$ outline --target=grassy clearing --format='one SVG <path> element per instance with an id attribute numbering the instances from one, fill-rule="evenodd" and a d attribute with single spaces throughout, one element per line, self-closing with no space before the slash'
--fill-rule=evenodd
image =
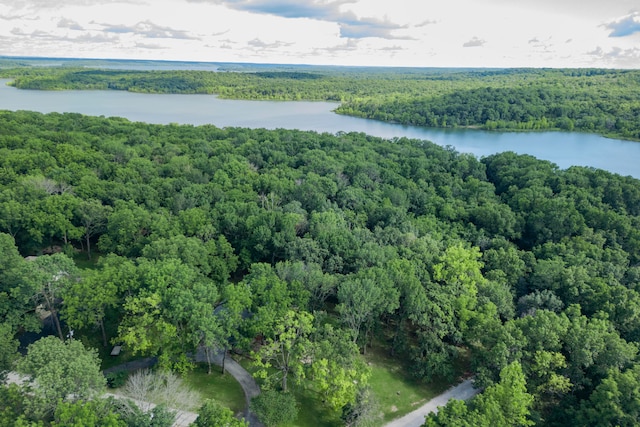
<path id="1" fill-rule="evenodd" d="M 89 260 L 86 252 L 75 252 L 72 257 L 77 267 L 81 269 L 90 269 L 94 270 L 97 269 L 97 265 L 100 258 L 100 254 L 96 252 L 97 253 L 92 253 L 92 258 L 93 259 Z"/>
<path id="2" fill-rule="evenodd" d="M 331 410 L 324 405 L 320 397 L 314 391 L 304 388 L 304 384 L 299 386 L 291 385 L 290 390 L 294 395 L 299 406 L 298 418 L 292 423 L 284 425 L 282 427 L 339 427 L 345 425 L 340 419 L 340 414 Z M 233 356 L 236 360 L 242 366 L 250 373 L 256 371 L 249 358 Z"/>
<path id="3" fill-rule="evenodd" d="M 400 356 L 391 357 L 387 348 L 379 343 L 368 349 L 365 359 L 371 370 L 370 386 L 375 395 L 379 405 L 382 417 L 377 424 L 381 426 L 414 410 L 453 385 L 452 383 L 442 380 L 435 381 L 427 384 L 415 378 L 411 372 L 411 362 Z M 343 425 L 340 419 L 340 414 L 329 410 L 315 393 L 301 386 L 292 388 L 300 407 L 298 418 L 295 422 L 285 427 L 335 427 Z M 238 362 L 250 372 L 253 368 L 249 359 L 241 358 Z M 457 365 L 461 375 L 464 370 L 464 359 Z"/>
<path id="4" fill-rule="evenodd" d="M 321 402 L 317 394 L 307 389 L 300 387 L 293 387 L 292 389 L 299 406 L 298 416 L 294 423 L 284 425 L 287 427 L 338 427 L 344 425 L 340 418 L 340 414 L 331 410 Z"/>
<path id="5" fill-rule="evenodd" d="M 184 378 L 185 383 L 195 390 L 201 395 L 202 399 L 213 399 L 228 407 L 236 414 L 242 413 L 245 405 L 245 397 L 242 389 L 239 383 L 229 374 L 222 375 L 219 369 L 214 369 L 211 374 L 207 374 L 208 369 L 206 364 L 198 364 L 195 370 L 188 373 Z"/>
<path id="6" fill-rule="evenodd" d="M 370 385 L 375 395 L 383 415 L 380 425 L 402 416 L 416 409 L 448 387 L 422 383 L 413 378 L 406 366 L 400 365 L 398 360 L 392 358 L 383 349 L 375 348 L 368 352 L 366 359 L 371 369 Z"/>
<path id="7" fill-rule="evenodd" d="M 445 391 L 454 384 L 441 379 L 430 383 L 426 383 L 415 378 L 411 372 L 411 362 L 401 357 L 391 357 L 387 348 L 379 346 L 369 349 L 365 358 L 371 369 L 370 385 L 376 397 L 383 415 L 379 425 L 383 425 L 394 419 L 401 417 L 416 409 L 434 397 Z M 455 365 L 461 375 L 464 371 L 464 359 Z"/>

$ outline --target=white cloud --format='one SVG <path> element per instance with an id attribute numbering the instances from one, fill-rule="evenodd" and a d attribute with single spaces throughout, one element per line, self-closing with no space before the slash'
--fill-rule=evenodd
<path id="1" fill-rule="evenodd" d="M 220 61 L 323 63 L 358 65 L 449 66 L 482 66 L 491 67 L 514 66 L 611 66 L 640 67 L 637 49 L 640 45 L 639 14 L 632 10 L 638 0 L 610 0 L 606 2 L 591 0 L 451 0 L 446 2 L 429 0 L 217 0 L 0 0 L 0 55 L 75 56 Z"/>
<path id="2" fill-rule="evenodd" d="M 487 41 L 474 36 L 472 39 L 464 43 L 463 42 L 463 47 L 481 47 L 485 45 L 486 42 Z"/>

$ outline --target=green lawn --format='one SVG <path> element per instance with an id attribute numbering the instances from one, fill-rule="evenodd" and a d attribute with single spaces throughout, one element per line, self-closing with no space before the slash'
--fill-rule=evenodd
<path id="1" fill-rule="evenodd" d="M 411 362 L 397 356 L 392 358 L 387 348 L 376 344 L 363 356 L 371 369 L 371 377 L 369 382 L 383 416 L 377 424 L 381 426 L 414 410 L 453 385 L 445 381 L 437 381 L 428 384 L 418 380 L 411 375 Z M 340 419 L 340 414 L 329 410 L 315 393 L 302 387 L 291 387 L 300 406 L 298 418 L 295 422 L 285 427 L 335 427 L 343 425 Z M 239 363 L 249 371 L 253 369 L 250 362 L 247 358 L 240 358 Z M 463 373 L 463 364 L 460 362 L 459 371 Z"/>
<path id="2" fill-rule="evenodd" d="M 92 258 L 93 259 L 89 260 L 86 252 L 75 252 L 72 258 L 78 268 L 83 269 L 97 269 L 97 264 L 100 258 L 100 254 L 96 252 L 97 253 L 92 253 Z"/>
<path id="3" fill-rule="evenodd" d="M 380 422 L 380 426 L 394 419 L 401 417 L 418 408 L 432 398 L 443 392 L 454 384 L 443 380 L 426 383 L 415 378 L 411 373 L 411 362 L 398 357 L 391 358 L 388 348 L 376 346 L 368 350 L 365 358 L 371 369 L 370 385 L 384 416 Z M 464 371 L 464 363 L 463 359 L 456 366 L 461 375 Z"/>
<path id="4" fill-rule="evenodd" d="M 339 427 L 344 425 L 339 418 L 340 414 L 329 410 L 322 402 L 317 394 L 301 386 L 296 386 L 292 384 L 289 390 L 294 394 L 299 406 L 298 418 L 293 423 L 284 425 L 283 427 Z M 255 367 L 251 363 L 251 359 L 244 357 L 234 357 L 238 363 L 242 366 L 249 372 L 255 371 Z"/>
<path id="5" fill-rule="evenodd" d="M 333 411 L 323 404 L 318 395 L 311 391 L 300 387 L 293 387 L 292 389 L 299 406 L 298 416 L 295 422 L 285 425 L 285 427 L 337 427 L 345 425 L 339 418 L 340 414 Z"/>
<path id="6" fill-rule="evenodd" d="M 219 368 L 215 366 L 211 374 L 207 374 L 208 369 L 206 364 L 198 364 L 195 370 L 191 371 L 184 377 L 185 383 L 200 393 L 202 399 L 213 399 L 228 407 L 236 414 L 243 412 L 245 405 L 245 397 L 242 389 L 239 383 L 229 374 L 222 375 Z"/>

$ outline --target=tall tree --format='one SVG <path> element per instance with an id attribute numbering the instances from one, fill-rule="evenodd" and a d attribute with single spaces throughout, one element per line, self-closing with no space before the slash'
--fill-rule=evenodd
<path id="1" fill-rule="evenodd" d="M 95 350 L 86 349 L 79 340 L 71 340 L 64 342 L 53 336 L 49 336 L 36 341 L 28 347 L 27 355 L 18 364 L 18 371 L 29 376 L 27 385 L 29 392 L 33 394 L 33 398 L 27 403 L 32 413 L 43 416 L 53 413 L 58 403 L 62 401 L 72 401 L 89 399 L 101 393 L 106 385 L 106 381 L 100 370 L 100 361 Z"/>
<path id="2" fill-rule="evenodd" d="M 640 418 L 640 365 L 636 365 L 626 371 L 612 370 L 609 374 L 596 388 L 589 398 L 581 403 L 580 408 L 576 411 L 575 426 L 630 427 L 638 425 Z"/>
<path id="3" fill-rule="evenodd" d="M 29 266 L 19 253 L 14 240 L 10 235 L 4 233 L 0 233 L 0 260 L 2 260 L 2 266 L 0 269 L 0 323 L 8 323 L 15 331 L 18 328 L 24 328 L 28 330 L 39 330 L 40 325 L 33 313 L 33 309 L 35 305 L 33 299 L 34 293 L 32 285 L 29 280 L 25 280 L 29 273 Z"/>
<path id="4" fill-rule="evenodd" d="M 248 423 L 242 419 L 238 419 L 233 416 L 233 412 L 219 403 L 213 400 L 206 400 L 200 408 L 198 412 L 198 416 L 192 425 L 194 427 L 247 427 Z"/>
<path id="5" fill-rule="evenodd" d="M 453 303 L 454 319 L 457 336 L 466 331 L 468 323 L 471 319 L 477 303 L 478 285 L 485 280 L 481 272 L 482 264 L 479 260 L 481 256 L 479 249 L 475 247 L 469 249 L 460 244 L 455 244 L 446 249 L 439 262 L 433 268 L 433 278 L 443 286 L 442 291 L 447 294 Z"/>
<path id="6" fill-rule="evenodd" d="M 102 231 L 106 225 L 107 219 L 112 207 L 103 205 L 99 200 L 93 199 L 81 201 L 75 209 L 75 213 L 81 223 L 84 234 L 88 258 L 91 259 L 91 238 Z"/>
<path id="7" fill-rule="evenodd" d="M 54 322 L 56 330 L 60 339 L 64 339 L 58 315 L 62 295 L 67 288 L 75 281 L 78 276 L 78 270 L 72 259 L 61 253 L 48 256 L 40 256 L 31 262 L 31 267 L 26 278 L 32 291 L 33 297 L 37 304 L 41 304 L 45 310 L 49 312 Z"/>
<path id="8" fill-rule="evenodd" d="M 488 387 L 484 392 L 477 396 L 468 404 L 458 400 L 452 400 L 443 408 L 436 413 L 429 414 L 423 427 L 519 427 L 530 426 L 534 424 L 529 418 L 530 408 L 533 402 L 533 396 L 527 393 L 525 377 L 519 362 L 513 362 L 502 370 L 500 374 L 500 382 Z"/>
<path id="9" fill-rule="evenodd" d="M 9 371 L 10 371 L 14 368 L 14 364 L 18 359 L 19 354 L 18 349 L 19 343 L 14 337 L 14 332 L 10 324 L 6 323 L 0 323 L 0 382 L 4 382 Z"/>
<path id="10" fill-rule="evenodd" d="M 87 401 L 65 402 L 59 404 L 56 409 L 54 416 L 54 420 L 51 424 L 52 427 L 127 427 L 127 425 L 109 404 L 106 400 L 98 399 L 97 400 Z"/>
<path id="11" fill-rule="evenodd" d="M 313 330 L 313 316 L 305 311 L 298 312 L 290 310 L 275 324 L 274 338 L 267 339 L 266 343 L 262 345 L 255 354 L 258 370 L 255 375 L 272 382 L 272 376 L 269 372 L 270 368 L 275 368 L 276 372 L 275 376 L 280 378 L 282 391 L 286 392 L 288 388 L 288 381 L 290 374 L 298 381 L 305 377 L 304 367 L 305 361 L 311 354 L 312 346 L 309 337 Z"/>
<path id="12" fill-rule="evenodd" d="M 84 328 L 96 325 L 100 327 L 104 347 L 108 346 L 107 338 L 104 323 L 105 314 L 107 309 L 116 307 L 119 301 L 117 285 L 112 281 L 108 280 L 108 272 L 103 269 L 98 270 L 86 270 L 81 280 L 71 282 L 69 286 L 62 290 L 62 296 L 64 300 L 64 304 L 62 308 L 62 317 L 66 321 L 70 328 Z"/>
<path id="13" fill-rule="evenodd" d="M 384 313 L 391 313 L 397 309 L 399 304 L 399 293 L 385 270 L 381 268 L 376 267 L 363 270 L 356 274 L 348 276 L 338 288 L 338 298 L 340 302 L 337 308 L 344 323 L 351 329 L 353 341 L 357 342 L 364 328 L 364 350 L 366 351 L 368 336 L 375 319 Z"/>

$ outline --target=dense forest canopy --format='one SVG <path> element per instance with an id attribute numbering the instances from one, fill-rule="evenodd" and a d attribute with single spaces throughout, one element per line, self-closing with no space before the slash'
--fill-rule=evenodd
<path id="1" fill-rule="evenodd" d="M 138 71 L 56 67 L 0 68 L 0 76 L 13 78 L 12 86 L 23 89 L 57 90 L 80 89 L 123 90 L 150 93 L 216 94 L 222 97 L 237 99 L 304 100 L 338 101 L 342 103 L 336 113 L 406 124 L 435 127 L 474 127 L 492 130 L 542 130 L 555 129 L 590 132 L 627 139 L 640 140 L 640 70 L 574 69 L 478 69 L 474 70 L 402 68 L 386 69 L 360 68 L 302 67 L 287 69 L 272 67 L 227 67 L 225 72 L 199 71 Z"/>
<path id="2" fill-rule="evenodd" d="M 138 355 L 158 356 L 161 365 L 182 373 L 193 366 L 186 355 L 201 345 L 249 350 L 256 335 L 264 342 L 255 355 L 264 387 L 284 391 L 294 382 L 322 394 L 327 409 L 350 417 L 367 388 L 368 369 L 360 355 L 374 344 L 410 358 L 415 375 L 422 379 L 453 378 L 462 362 L 486 391 L 468 405 L 456 403 L 428 421 L 429 425 L 473 425 L 473 419 L 504 426 L 517 419 L 520 425 L 633 425 L 638 416 L 636 397 L 639 389 L 640 299 L 640 181 L 583 166 L 561 170 L 552 163 L 508 152 L 480 159 L 424 141 L 404 139 L 385 140 L 358 133 L 336 134 L 295 131 L 131 123 L 126 119 L 0 111 L 0 271 L 1 371 L 12 367 L 12 338 L 20 331 L 38 329 L 33 308 L 40 303 L 83 337 L 101 329 L 105 343 L 122 342 Z M 94 269 L 78 269 L 70 258 L 78 249 L 100 261 Z M 22 259 L 55 244 L 65 252 L 28 262 Z M 36 416 L 20 403 L 3 416 Z M 595 76 L 615 80 L 634 76 L 613 72 Z M 9 390 L 2 391 L 14 401 L 21 399 Z M 228 74 L 249 81 L 256 77 Z M 105 332 L 106 321 L 116 326 Z M 304 81 L 323 82 L 324 77 Z"/>

